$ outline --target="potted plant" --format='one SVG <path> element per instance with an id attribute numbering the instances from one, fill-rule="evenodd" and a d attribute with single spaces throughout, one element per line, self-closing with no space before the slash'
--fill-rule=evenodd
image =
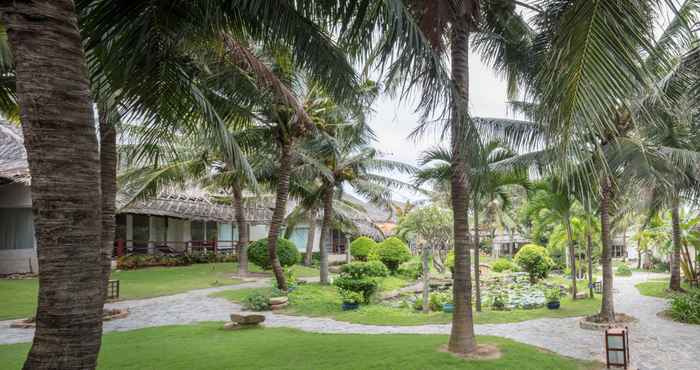
<path id="1" fill-rule="evenodd" d="M 560 289 L 556 288 L 551 288 L 553 289 L 548 289 L 545 293 L 545 297 L 547 301 L 547 305 L 548 309 L 559 309 L 560 307 L 561 292 Z"/>
<path id="2" fill-rule="evenodd" d="M 498 293 L 493 297 L 492 308 L 494 310 L 498 311 L 502 311 L 506 309 L 505 305 L 506 303 L 506 295 L 502 293 Z"/>
<path id="3" fill-rule="evenodd" d="M 361 293 L 347 290 L 343 290 L 340 292 L 342 300 L 342 310 L 345 311 L 350 310 L 354 310 L 358 308 L 360 303 L 363 301 L 363 296 Z"/>

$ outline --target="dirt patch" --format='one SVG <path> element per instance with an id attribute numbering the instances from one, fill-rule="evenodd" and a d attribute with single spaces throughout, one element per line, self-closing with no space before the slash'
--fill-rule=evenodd
<path id="1" fill-rule="evenodd" d="M 442 345 L 439 350 L 441 352 L 448 353 L 456 357 L 461 358 L 467 360 L 496 360 L 502 358 L 502 353 L 498 347 L 494 345 L 477 345 L 476 349 L 472 352 L 467 354 L 462 354 L 452 353 L 448 351 L 448 345 Z"/>

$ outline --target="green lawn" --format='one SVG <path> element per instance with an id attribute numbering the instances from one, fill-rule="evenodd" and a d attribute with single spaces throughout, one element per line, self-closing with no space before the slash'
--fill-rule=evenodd
<path id="1" fill-rule="evenodd" d="M 641 295 L 654 297 L 661 298 L 668 298 L 675 293 L 668 291 L 669 281 L 670 281 L 669 277 L 664 279 L 652 280 L 634 285 L 639 291 Z M 683 282 L 682 287 L 687 290 L 691 288 L 690 287 L 687 282 Z"/>
<path id="2" fill-rule="evenodd" d="M 490 337 L 478 337 L 479 343 L 495 345 L 500 348 L 503 357 L 493 360 L 464 360 L 438 350 L 447 343 L 447 337 L 439 335 L 383 335 L 317 334 L 288 329 L 263 328 L 238 331 L 225 331 L 221 329 L 222 323 L 206 323 L 197 325 L 158 327 L 125 332 L 112 332 L 104 335 L 98 369 L 326 369 L 454 369 L 571 370 L 600 369 L 602 364 L 563 357 L 541 349 L 502 338 Z M 0 345 L 0 363 L 4 369 L 20 369 L 30 345 L 26 344 Z"/>
<path id="3" fill-rule="evenodd" d="M 451 322 L 452 315 L 440 312 L 431 313 L 427 315 L 409 308 L 397 308 L 379 304 L 362 305 L 357 311 L 341 311 L 341 299 L 334 286 L 323 286 L 316 284 L 306 284 L 289 294 L 290 305 L 281 312 L 286 314 L 319 317 L 329 317 L 336 320 L 360 324 L 377 325 L 405 325 L 442 324 Z M 475 313 L 475 323 L 480 324 L 518 322 L 541 318 L 558 318 L 590 315 L 598 312 L 600 305 L 600 299 L 589 299 L 573 301 L 569 299 L 562 299 L 560 310 L 549 310 L 545 308 L 528 310 L 496 311 L 486 310 L 480 313 Z M 270 292 L 270 288 L 251 289 L 217 292 L 212 296 L 223 297 L 235 302 L 239 302 L 254 291 Z"/>
<path id="4" fill-rule="evenodd" d="M 120 300 L 136 299 L 175 294 L 192 290 L 217 286 L 238 284 L 242 281 L 229 276 L 239 270 L 237 264 L 227 263 L 215 263 L 213 264 L 196 264 L 188 266 L 172 267 L 155 267 L 133 270 L 114 271 L 111 278 L 120 280 Z M 38 284 L 38 279 L 20 279 L 16 280 L 0 279 L 0 320 L 5 320 L 31 316 L 35 313 Z M 292 268 L 297 277 L 309 277 L 318 276 L 318 269 L 297 265 Z M 256 266 L 251 264 L 250 269 L 253 273 L 262 271 Z"/>

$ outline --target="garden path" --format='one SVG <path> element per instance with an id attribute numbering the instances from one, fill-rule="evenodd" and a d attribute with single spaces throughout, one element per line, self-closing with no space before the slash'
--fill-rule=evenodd
<path id="1" fill-rule="evenodd" d="M 659 318 L 656 314 L 667 307 L 664 299 L 641 296 L 634 285 L 645 280 L 664 277 L 659 274 L 635 273 L 631 278 L 616 278 L 616 310 L 638 317 L 639 323 L 630 324 L 631 356 L 634 367 L 645 370 L 667 369 L 692 370 L 700 368 L 700 326 L 686 325 Z M 147 327 L 180 324 L 188 324 L 203 321 L 227 321 L 230 313 L 239 312 L 241 307 L 222 298 L 207 297 L 213 292 L 246 288 L 268 286 L 269 280 L 259 280 L 237 285 L 204 289 L 168 296 L 108 304 L 107 308 L 128 308 L 130 312 L 128 318 L 105 322 L 104 331 L 124 331 Z M 579 318 L 539 319 L 517 323 L 477 325 L 476 330 L 479 335 L 491 335 L 505 337 L 547 349 L 563 355 L 584 359 L 603 360 L 603 340 L 602 333 L 580 329 L 578 324 Z M 433 334 L 449 334 L 450 325 L 395 326 L 376 326 L 346 323 L 330 319 L 283 315 L 266 312 L 266 326 L 277 327 L 292 327 L 311 332 L 380 334 L 389 333 Z M 0 344 L 32 341 L 33 330 L 9 328 L 11 321 L 2 321 L 0 325 Z"/>

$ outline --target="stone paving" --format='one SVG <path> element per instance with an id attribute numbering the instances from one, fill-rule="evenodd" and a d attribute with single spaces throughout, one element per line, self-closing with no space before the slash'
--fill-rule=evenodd
<path id="1" fill-rule="evenodd" d="M 631 355 L 634 367 L 645 370 L 667 369 L 684 370 L 700 370 L 700 326 L 686 325 L 659 318 L 656 314 L 667 307 L 663 299 L 641 296 L 634 285 L 645 280 L 664 277 L 656 274 L 636 273 L 631 278 L 616 278 L 616 292 L 615 301 L 617 311 L 626 313 L 638 318 L 639 322 L 630 325 Z M 270 285 L 268 279 L 238 285 L 205 289 L 175 295 L 107 304 L 108 308 L 128 308 L 131 314 L 125 319 L 105 322 L 104 331 L 124 331 L 147 327 L 180 324 L 187 324 L 204 321 L 226 321 L 230 313 L 240 312 L 241 307 L 224 299 L 207 297 L 213 292 Z M 560 319 L 542 319 L 506 324 L 477 325 L 475 329 L 478 335 L 491 335 L 505 337 L 547 349 L 560 354 L 577 358 L 603 361 L 603 334 L 598 332 L 579 329 L 579 318 Z M 346 323 L 330 319 L 283 315 L 265 312 L 265 327 L 291 327 L 306 331 L 325 333 L 355 333 L 374 334 L 397 333 L 424 334 L 449 334 L 450 325 L 394 326 L 377 326 Z M 32 330 L 8 328 L 11 321 L 0 322 L 0 343 L 30 342 L 33 335 Z"/>

